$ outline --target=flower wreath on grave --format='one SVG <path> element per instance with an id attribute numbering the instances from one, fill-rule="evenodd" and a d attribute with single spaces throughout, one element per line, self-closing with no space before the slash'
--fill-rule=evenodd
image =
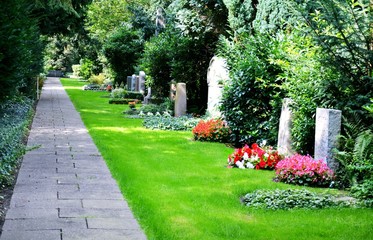
<path id="1" fill-rule="evenodd" d="M 245 169 L 243 168 L 258 169 L 270 169 L 270 170 L 274 169 L 279 161 L 283 159 L 283 156 L 279 154 L 277 150 L 275 150 L 271 147 L 260 147 L 257 143 L 253 143 L 251 148 L 247 145 L 241 148 L 235 149 L 234 153 L 230 154 L 228 157 L 228 168 L 238 168 Z"/>

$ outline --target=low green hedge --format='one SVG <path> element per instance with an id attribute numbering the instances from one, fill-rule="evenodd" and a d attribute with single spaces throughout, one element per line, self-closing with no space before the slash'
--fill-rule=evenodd
<path id="1" fill-rule="evenodd" d="M 31 122 L 33 114 L 33 101 L 27 98 L 17 98 L 0 103 L 0 174 L 0 189 L 10 184 L 13 178 L 14 170 L 18 164 L 18 159 L 24 154 L 25 146 L 23 141 L 27 133 L 28 127 Z"/>
<path id="2" fill-rule="evenodd" d="M 140 103 L 142 102 L 137 99 L 120 98 L 119 98 L 114 98 L 109 100 L 109 104 L 128 104 L 129 102 L 133 102 Z"/>
<path id="3" fill-rule="evenodd" d="M 143 97 L 144 97 L 142 93 L 138 92 L 130 91 L 128 91 L 126 92 L 124 97 L 130 99 L 143 99 Z"/>
<path id="4" fill-rule="evenodd" d="M 144 127 L 151 129 L 169 130 L 178 131 L 189 131 L 196 126 L 200 119 L 190 117 L 186 116 L 176 117 L 172 117 L 169 115 L 165 116 L 159 115 L 161 114 L 152 115 L 152 113 L 148 113 L 145 118 L 143 123 Z"/>

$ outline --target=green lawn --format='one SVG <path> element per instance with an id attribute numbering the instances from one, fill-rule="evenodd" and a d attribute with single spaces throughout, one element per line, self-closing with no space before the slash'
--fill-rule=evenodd
<path id="1" fill-rule="evenodd" d="M 190 132 L 153 131 L 143 128 L 141 119 L 124 119 L 122 112 L 128 107 L 124 105 L 108 105 L 108 99 L 100 97 L 108 93 L 85 91 L 80 90 L 83 83 L 68 79 L 63 79 L 63 83 L 69 95 L 82 117 L 84 122 L 134 213 L 149 239 L 190 239 L 201 240 L 214 239 L 363 239 L 373 239 L 373 209 L 338 209 L 281 211 L 265 210 L 251 210 L 241 205 L 239 199 L 243 194 L 258 189 L 285 189 L 293 186 L 273 182 L 274 172 L 236 169 L 226 169 L 226 158 L 233 150 L 222 144 L 194 142 Z M 315 189 L 315 191 L 332 191 L 327 189 Z"/>

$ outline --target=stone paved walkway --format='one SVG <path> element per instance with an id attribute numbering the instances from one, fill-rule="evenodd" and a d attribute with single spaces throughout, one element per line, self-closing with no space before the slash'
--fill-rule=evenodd
<path id="1" fill-rule="evenodd" d="M 105 163 L 87 131 L 79 115 L 63 88 L 58 78 L 48 78 L 44 86 L 34 119 L 28 142 L 28 147 L 41 146 L 28 152 L 24 157 L 12 198 L 10 207 L 7 213 L 0 240 L 71 240 L 82 239 L 93 240 L 146 239 L 146 238 L 122 196 Z"/>

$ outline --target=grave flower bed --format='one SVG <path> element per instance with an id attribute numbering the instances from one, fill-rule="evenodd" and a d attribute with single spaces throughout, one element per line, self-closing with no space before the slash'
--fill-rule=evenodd
<path id="1" fill-rule="evenodd" d="M 334 178 L 334 173 L 327 165 L 323 160 L 315 160 L 310 156 L 305 156 L 297 154 L 280 161 L 276 166 L 276 179 L 274 180 L 291 184 L 311 186 L 318 186 L 325 187 L 329 186 Z"/>
<path id="2" fill-rule="evenodd" d="M 228 167 L 231 168 L 235 167 L 240 168 L 263 169 L 274 169 L 283 157 L 275 150 L 272 147 L 262 148 L 257 144 L 255 143 L 251 145 L 251 149 L 247 144 L 242 148 L 235 149 L 234 153 L 230 154 L 228 158 Z"/>
<path id="3" fill-rule="evenodd" d="M 224 142 L 228 141 L 231 133 L 230 129 L 224 121 L 220 119 L 210 119 L 208 120 L 200 120 L 197 125 L 193 128 L 192 132 L 195 140 L 204 141 Z"/>

